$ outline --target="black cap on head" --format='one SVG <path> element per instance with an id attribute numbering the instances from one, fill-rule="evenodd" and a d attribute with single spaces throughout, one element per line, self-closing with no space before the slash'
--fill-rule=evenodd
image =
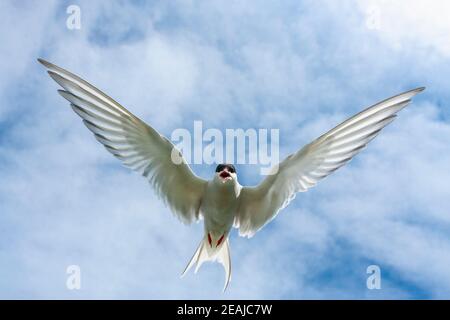
<path id="1" fill-rule="evenodd" d="M 234 165 L 230 164 L 219 164 L 216 168 L 215 172 L 220 172 L 224 170 L 226 167 L 228 170 L 228 172 L 233 173 L 237 172 L 236 171 Z"/>

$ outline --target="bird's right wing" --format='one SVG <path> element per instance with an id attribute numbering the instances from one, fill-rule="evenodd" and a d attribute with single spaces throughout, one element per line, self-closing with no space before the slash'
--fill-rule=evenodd
<path id="1" fill-rule="evenodd" d="M 267 177 L 257 187 L 243 187 L 239 197 L 240 201 L 234 227 L 238 227 L 240 235 L 251 236 L 268 222 L 295 197 L 297 192 L 304 192 L 316 185 L 316 183 L 347 163 L 369 143 L 381 130 L 395 119 L 396 113 L 405 107 L 410 102 L 412 97 L 423 90 L 423 88 L 408 91 L 380 102 L 366 109 L 350 118 L 318 138 L 298 151 L 292 154 L 279 164 L 276 173 Z"/>
<path id="2" fill-rule="evenodd" d="M 75 75 L 55 65 L 41 59 L 37 60 L 48 69 L 49 74 L 64 90 L 57 91 L 69 101 L 74 112 L 82 118 L 85 125 L 94 135 L 97 140 L 111 153 L 125 165 L 145 176 L 154 188 L 157 194 L 171 209 L 179 219 L 185 223 L 189 223 L 198 219 L 200 203 L 207 182 L 194 174 L 180 153 L 167 138 L 161 135 L 154 129 L 146 124 L 114 100 L 87 82 Z"/>

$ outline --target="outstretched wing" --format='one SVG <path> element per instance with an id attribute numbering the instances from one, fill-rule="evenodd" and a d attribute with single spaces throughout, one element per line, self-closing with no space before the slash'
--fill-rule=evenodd
<path id="1" fill-rule="evenodd" d="M 61 95 L 70 102 L 73 110 L 82 118 L 85 125 L 94 135 L 97 140 L 111 153 L 125 165 L 138 172 L 148 179 L 158 195 L 184 223 L 189 223 L 198 219 L 200 202 L 206 185 L 206 181 L 196 176 L 191 170 L 179 151 L 174 147 L 170 141 L 142 121 L 111 98 L 87 82 L 75 75 L 59 67 L 41 59 L 37 59 L 48 69 L 49 75 L 65 90 L 57 90 Z"/>
<path id="2" fill-rule="evenodd" d="M 241 190 L 239 207 L 235 221 L 235 227 L 239 227 L 241 235 L 250 237 L 270 220 L 294 198 L 297 192 L 305 192 L 319 181 L 347 163 L 369 143 L 381 130 L 395 119 L 396 113 L 408 105 L 414 95 L 424 90 L 424 88 L 419 88 L 403 93 L 380 102 L 362 111 L 289 156 L 280 163 L 275 174 L 267 176 L 257 187 L 245 187 Z"/>

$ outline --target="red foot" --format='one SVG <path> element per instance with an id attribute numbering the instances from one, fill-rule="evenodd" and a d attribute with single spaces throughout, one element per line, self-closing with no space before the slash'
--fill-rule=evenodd
<path id="1" fill-rule="evenodd" d="M 212 248 L 212 240 L 209 232 L 208 235 L 208 242 Z"/>
<path id="2" fill-rule="evenodd" d="M 217 242 L 216 248 L 217 247 L 222 243 L 222 242 L 224 238 L 224 235 L 222 235 Z"/>

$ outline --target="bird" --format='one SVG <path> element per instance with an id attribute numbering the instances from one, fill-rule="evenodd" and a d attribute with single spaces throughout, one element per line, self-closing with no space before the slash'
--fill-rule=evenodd
<path id="1" fill-rule="evenodd" d="M 195 265 L 195 273 L 205 261 L 216 261 L 223 265 L 225 273 L 224 292 L 231 280 L 231 265 L 229 235 L 233 227 L 239 229 L 239 235 L 250 238 L 268 223 L 296 197 L 297 193 L 305 192 L 314 186 L 321 180 L 346 164 L 397 117 L 397 113 L 408 105 L 413 97 L 425 89 L 421 87 L 401 93 L 377 103 L 354 115 L 290 155 L 273 167 L 267 176 L 256 186 L 243 186 L 239 183 L 235 165 L 228 163 L 218 164 L 211 179 L 207 180 L 198 177 L 191 169 L 181 153 L 169 140 L 113 99 L 80 77 L 39 57 L 38 61 L 46 68 L 49 76 L 63 88 L 58 90 L 59 94 L 69 102 L 71 107 L 94 136 L 108 151 L 125 165 L 145 177 L 158 196 L 180 221 L 187 224 L 203 220 L 204 234 L 197 249 L 184 270 L 182 276 Z"/>

